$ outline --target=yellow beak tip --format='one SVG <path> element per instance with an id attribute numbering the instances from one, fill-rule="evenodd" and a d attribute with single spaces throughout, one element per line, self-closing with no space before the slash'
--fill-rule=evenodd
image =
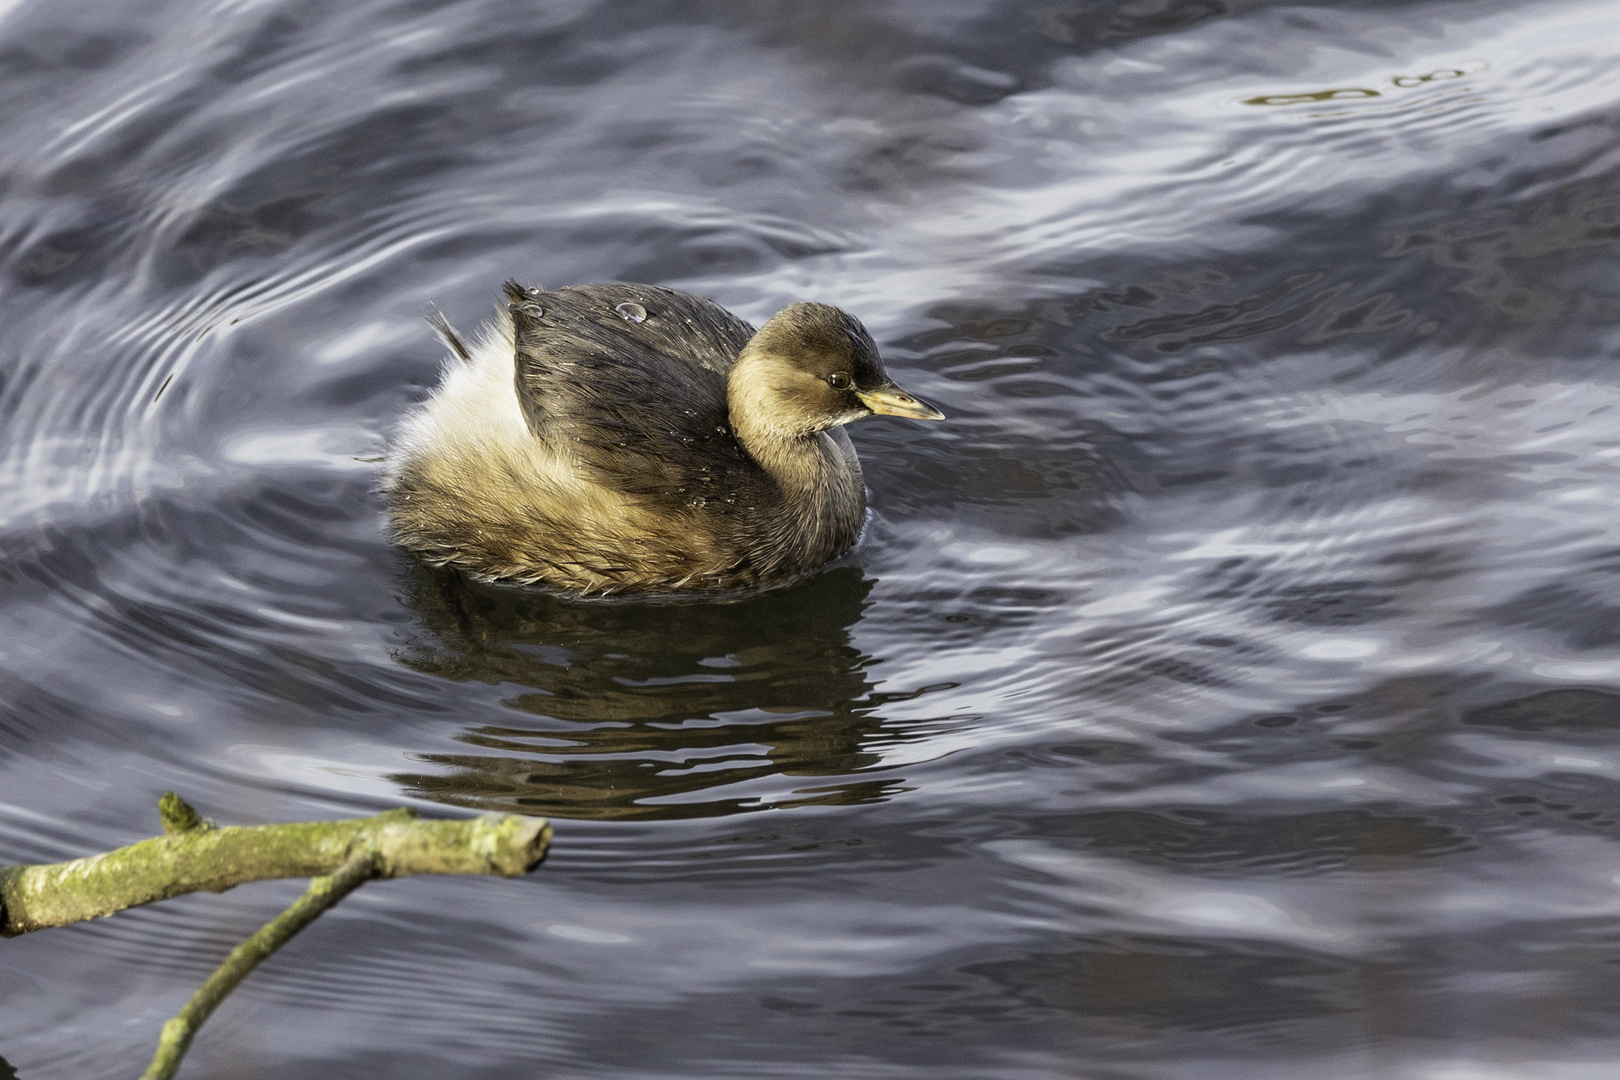
<path id="1" fill-rule="evenodd" d="M 863 403 L 875 414 L 923 420 L 942 420 L 946 417 L 941 411 L 897 389 L 892 390 L 856 391 Z"/>

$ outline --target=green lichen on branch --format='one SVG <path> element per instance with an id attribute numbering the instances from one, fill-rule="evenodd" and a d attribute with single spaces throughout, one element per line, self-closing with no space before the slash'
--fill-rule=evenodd
<path id="1" fill-rule="evenodd" d="M 169 790 L 160 797 L 159 804 L 160 819 L 166 835 L 176 835 L 200 829 L 210 829 L 214 827 L 212 823 L 203 818 L 192 806 L 174 792 Z"/>
<path id="2" fill-rule="evenodd" d="M 544 819 L 490 814 L 471 820 L 422 820 L 409 808 L 395 809 L 369 818 L 245 827 L 214 827 L 176 795 L 167 792 L 159 806 L 166 834 L 106 853 L 56 864 L 12 866 L 0 869 L 0 936 L 11 936 L 106 915 L 135 906 L 198 891 L 220 892 L 251 881 L 330 875 L 360 852 L 371 852 L 375 878 L 426 874 L 522 875 L 539 863 L 551 839 L 551 829 Z"/>
<path id="3" fill-rule="evenodd" d="M 197 1031 L 228 994 L 261 962 L 349 893 L 374 876 L 376 867 L 370 854 L 363 851 L 350 858 L 332 876 L 313 879 L 304 895 L 284 912 L 236 947 L 178 1014 L 163 1026 L 158 1050 L 142 1080 L 172 1080 Z"/>

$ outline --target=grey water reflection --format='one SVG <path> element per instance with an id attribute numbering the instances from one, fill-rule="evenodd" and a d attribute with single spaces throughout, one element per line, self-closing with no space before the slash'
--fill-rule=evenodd
<path id="1" fill-rule="evenodd" d="M 670 819 L 713 816 L 749 810 L 874 802 L 904 788 L 872 744 L 905 742 L 907 724 L 885 722 L 883 706 L 936 688 L 896 696 L 879 692 L 868 669 L 873 659 L 851 646 L 848 630 L 859 618 L 871 584 L 854 566 L 826 572 L 812 584 L 724 604 L 577 604 L 522 590 L 483 586 L 456 575 L 413 565 L 408 595 L 428 632 L 399 653 L 400 663 L 437 678 L 500 684 L 515 715 L 512 725 L 479 724 L 455 736 L 470 748 L 466 754 L 422 754 L 433 773 L 397 773 L 391 779 L 425 796 L 454 805 L 587 819 Z M 750 791 L 750 781 L 774 777 L 793 778 L 785 792 Z"/>

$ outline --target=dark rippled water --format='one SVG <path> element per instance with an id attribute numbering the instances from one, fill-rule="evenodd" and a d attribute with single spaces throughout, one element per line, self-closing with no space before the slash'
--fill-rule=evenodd
<path id="1" fill-rule="evenodd" d="M 186 1067 L 193 1077 L 1007 1080 L 1597 1080 L 1620 1055 L 1620 273 L 1620 8 L 1605 0 L 1281 5 L 1250 0 L 610 3 L 25 0 L 0 10 L 0 862 L 64 859 L 148 836 L 170 787 L 229 823 L 354 815 L 409 801 L 429 811 L 524 810 L 556 820 L 555 855 L 527 880 L 413 880 L 368 886 L 257 973 L 209 1025 Z M 508 274 L 547 284 L 640 280 L 706 293 L 756 322 L 795 298 L 838 302 L 866 320 L 902 381 L 952 414 L 948 424 L 857 424 L 876 514 L 859 550 L 806 585 L 734 605 L 581 607 L 427 574 L 386 544 L 374 485 L 389 426 L 434 383 L 441 352 L 420 317 L 428 300 L 471 327 Z M 28 1080 L 132 1076 L 169 1017 L 231 944 L 297 893 L 294 882 L 186 899 L 0 945 L 0 1053 Z"/>

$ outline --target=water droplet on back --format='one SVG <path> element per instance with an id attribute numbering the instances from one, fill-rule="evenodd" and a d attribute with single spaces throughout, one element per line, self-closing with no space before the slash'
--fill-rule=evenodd
<path id="1" fill-rule="evenodd" d="M 627 321 L 638 324 L 645 321 L 647 317 L 646 309 L 642 305 L 632 302 L 625 302 L 615 306 L 614 310 Z"/>
<path id="2" fill-rule="evenodd" d="M 538 319 L 544 315 L 544 310 L 540 305 L 531 303 L 525 303 L 518 306 L 518 310 Z"/>

